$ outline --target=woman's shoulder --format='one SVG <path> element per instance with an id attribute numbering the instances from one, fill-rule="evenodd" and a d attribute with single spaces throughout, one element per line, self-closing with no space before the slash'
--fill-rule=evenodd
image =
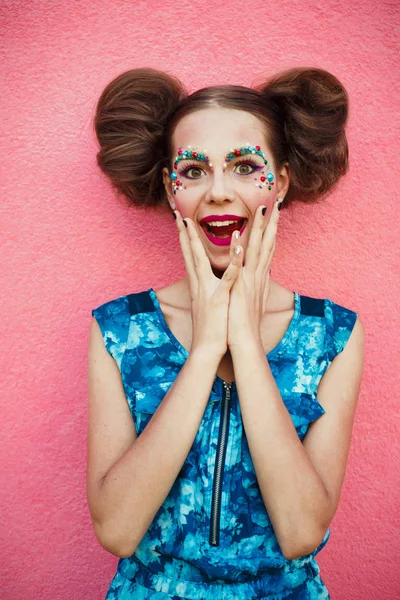
<path id="1" fill-rule="evenodd" d="M 149 290 L 145 290 L 134 293 L 129 293 L 105 300 L 96 307 L 91 310 L 92 317 L 95 318 L 102 332 L 105 341 L 110 340 L 114 343 L 125 343 L 128 335 L 132 317 L 140 313 L 147 312 L 154 312 L 156 309 L 149 294 Z"/>
<path id="2" fill-rule="evenodd" d="M 132 315 L 136 312 L 143 312 L 143 310 L 154 310 L 154 308 L 150 294 L 152 288 L 140 290 L 135 292 L 131 291 L 127 291 L 126 294 L 120 295 L 116 297 L 105 299 L 95 308 L 91 309 L 94 316 L 102 314 L 112 317 L 122 316 L 129 313 Z"/>
<path id="3" fill-rule="evenodd" d="M 162 309 L 169 307 L 179 309 L 190 309 L 190 296 L 184 278 L 162 288 L 156 289 L 151 287 L 133 292 L 127 292 L 126 294 L 102 301 L 103 302 L 91 311 L 93 312 L 106 313 L 110 315 L 120 313 L 127 310 L 134 312 L 143 312 L 138 309 L 147 307 L 150 310 L 154 310 L 154 303 L 151 296 L 155 295 Z"/>
<path id="4" fill-rule="evenodd" d="M 315 312 L 316 316 L 324 317 L 329 320 L 334 318 L 338 319 L 346 317 L 350 317 L 353 318 L 358 315 L 354 307 L 350 307 L 347 302 L 343 303 L 334 299 L 333 295 L 329 294 L 325 296 L 304 292 L 296 292 L 300 300 L 301 312 L 304 314 Z"/>
<path id="5" fill-rule="evenodd" d="M 278 312 L 290 309 L 291 303 L 295 303 L 296 299 L 293 299 L 293 294 L 297 295 L 298 301 L 298 313 L 303 317 L 314 317 L 317 322 L 324 319 L 327 335 L 331 337 L 334 345 L 338 346 L 342 346 L 343 341 L 348 338 L 353 329 L 359 315 L 355 308 L 336 300 L 329 293 L 327 296 L 295 292 L 283 287 L 275 282 L 273 290 L 274 292 L 270 308 L 271 312 Z"/>
<path id="6" fill-rule="evenodd" d="M 300 312 L 303 317 L 315 317 L 315 327 L 319 328 L 322 319 L 325 336 L 325 347 L 330 361 L 332 361 L 336 355 L 343 351 L 358 321 L 358 313 L 355 309 L 348 306 L 347 302 L 343 303 L 339 301 L 334 300 L 331 295 L 319 297 L 309 296 L 301 294 L 301 307 Z"/>
<path id="7" fill-rule="evenodd" d="M 142 319 L 141 316 L 144 313 L 155 313 L 156 307 L 150 295 L 150 289 L 135 292 L 131 292 L 109 299 L 105 300 L 95 308 L 91 310 L 92 315 L 96 320 L 101 332 L 106 348 L 120 366 L 133 323 L 135 323 L 134 335 L 139 339 L 143 335 L 142 328 L 146 329 L 148 322 L 148 318 Z"/>

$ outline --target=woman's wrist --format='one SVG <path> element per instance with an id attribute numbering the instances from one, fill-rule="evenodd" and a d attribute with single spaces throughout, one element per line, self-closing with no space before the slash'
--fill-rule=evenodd
<path id="1" fill-rule="evenodd" d="M 220 348 L 214 346 L 211 344 L 206 344 L 193 347 L 190 351 L 189 358 L 191 358 L 197 362 L 197 361 L 202 364 L 203 362 L 205 367 L 210 366 L 210 367 L 216 364 L 218 368 L 218 366 L 223 357 L 227 350 L 226 349 L 224 353 Z"/>

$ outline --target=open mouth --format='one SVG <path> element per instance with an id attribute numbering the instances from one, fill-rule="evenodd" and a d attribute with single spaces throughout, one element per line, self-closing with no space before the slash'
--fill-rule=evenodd
<path id="1" fill-rule="evenodd" d="M 244 218 L 243 219 L 232 221 L 215 222 L 211 225 L 206 222 L 200 223 L 201 226 L 207 238 L 216 245 L 230 245 L 233 232 L 239 230 L 242 236 L 248 220 Z"/>

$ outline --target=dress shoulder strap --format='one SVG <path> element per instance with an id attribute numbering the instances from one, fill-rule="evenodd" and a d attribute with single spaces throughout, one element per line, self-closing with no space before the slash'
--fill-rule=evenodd
<path id="1" fill-rule="evenodd" d="M 127 295 L 127 298 L 129 305 L 130 314 L 133 315 L 141 313 L 151 312 L 155 312 L 156 309 L 153 303 L 150 295 L 149 290 L 140 292 Z"/>
<path id="2" fill-rule="evenodd" d="M 308 297 L 309 296 L 300 295 L 300 311 L 302 315 L 311 316 L 324 317 L 325 302 L 323 299 Z"/>

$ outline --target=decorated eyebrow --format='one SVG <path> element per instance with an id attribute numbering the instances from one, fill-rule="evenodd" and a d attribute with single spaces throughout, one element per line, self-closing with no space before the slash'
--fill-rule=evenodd
<path id="1" fill-rule="evenodd" d="M 208 155 L 206 154 L 206 150 L 200 151 L 197 146 L 193 148 L 191 145 L 188 145 L 187 149 L 178 148 L 177 155 L 174 161 L 174 169 L 176 170 L 179 162 L 183 160 L 195 160 L 200 162 L 204 162 L 208 166 L 212 168 L 212 164 L 209 159 Z"/>
<path id="2" fill-rule="evenodd" d="M 225 156 L 225 162 L 227 163 L 234 159 L 244 155 L 248 155 L 250 154 L 254 155 L 256 154 L 260 156 L 263 160 L 266 166 L 268 162 L 260 146 L 253 146 L 249 144 L 245 144 L 247 145 L 237 148 L 231 148 Z"/>
<path id="3" fill-rule="evenodd" d="M 225 156 L 225 161 L 223 167 L 224 173 L 227 167 L 227 164 L 233 160 L 242 156 L 252 155 L 256 155 L 260 156 L 263 160 L 265 166 L 268 171 L 267 175 L 260 178 L 262 185 L 255 184 L 261 188 L 266 185 L 270 191 L 272 188 L 274 178 L 274 174 L 270 171 L 270 167 L 267 159 L 264 154 L 259 145 L 254 146 L 247 144 L 238 148 L 231 148 Z"/>
<path id="4" fill-rule="evenodd" d="M 173 170 L 170 175 L 170 178 L 173 184 L 173 193 L 176 194 L 176 192 L 187 188 L 183 184 L 178 178 L 177 170 L 179 162 L 186 160 L 193 160 L 205 163 L 212 171 L 212 164 L 209 159 L 206 153 L 206 150 L 200 151 L 197 146 L 194 148 L 189 144 L 187 149 L 178 148 L 177 154 L 174 161 L 174 165 Z"/>

